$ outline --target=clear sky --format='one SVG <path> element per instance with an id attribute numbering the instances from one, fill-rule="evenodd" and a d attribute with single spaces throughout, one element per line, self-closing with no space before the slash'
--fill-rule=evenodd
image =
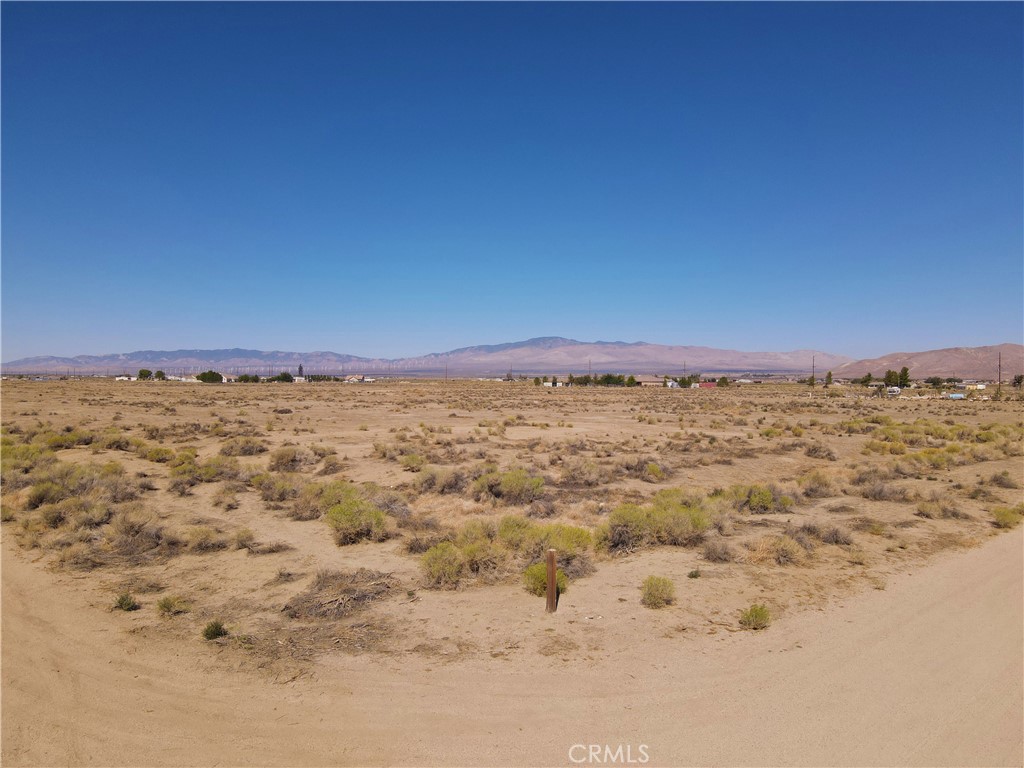
<path id="1" fill-rule="evenodd" d="M 813 348 L 859 357 L 951 346 L 1023 341 L 1024 333 L 1024 56 L 1022 3 L 423 3 L 2 3 L 2 359 L 160 349 L 240 347 L 398 357 L 546 335 L 762 350 Z"/>

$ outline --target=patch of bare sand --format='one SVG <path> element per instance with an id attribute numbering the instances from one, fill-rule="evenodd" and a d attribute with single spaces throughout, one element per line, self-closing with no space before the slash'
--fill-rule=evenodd
<path id="1" fill-rule="evenodd" d="M 102 613 L 107 594 L 85 580 L 43 570 L 5 536 L 2 569 L 2 764 L 8 765 L 570 765 L 573 744 L 629 745 L 634 759 L 646 753 L 652 765 L 1021 765 L 1024 636 L 1021 529 L 967 551 L 945 553 L 912 574 L 894 574 L 885 591 L 863 591 L 823 610 L 789 614 L 765 632 L 702 634 L 638 631 L 640 623 L 668 622 L 668 614 L 629 609 L 615 619 L 589 611 L 591 600 L 581 589 L 553 616 L 532 615 L 531 652 L 460 653 L 459 627 L 452 625 L 453 654 L 443 656 L 434 645 L 401 655 L 322 656 L 310 676 L 278 685 L 247 669 L 236 669 L 227 648 L 149 630 L 143 640 L 128 632 L 128 616 Z M 602 623 L 589 632 L 594 645 L 614 651 L 602 657 L 587 653 L 588 634 L 570 633 L 569 621 Z M 503 623 L 527 604 L 512 598 L 485 606 Z M 418 618 L 456 621 L 455 614 Z"/>

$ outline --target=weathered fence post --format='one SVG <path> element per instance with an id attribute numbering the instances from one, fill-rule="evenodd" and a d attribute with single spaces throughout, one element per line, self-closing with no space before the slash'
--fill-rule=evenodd
<path id="1" fill-rule="evenodd" d="M 556 549 L 547 549 L 547 580 L 546 603 L 546 612 L 551 613 L 556 612 L 558 599 L 556 575 Z"/>

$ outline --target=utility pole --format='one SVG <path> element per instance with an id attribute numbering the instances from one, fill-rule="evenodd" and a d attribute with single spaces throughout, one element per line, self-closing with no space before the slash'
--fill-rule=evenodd
<path id="1" fill-rule="evenodd" d="M 812 355 L 812 371 L 810 384 L 813 388 L 815 381 L 815 367 L 816 357 Z"/>

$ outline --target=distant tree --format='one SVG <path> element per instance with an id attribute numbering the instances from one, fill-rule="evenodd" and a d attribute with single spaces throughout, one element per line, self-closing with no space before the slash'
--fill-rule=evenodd
<path id="1" fill-rule="evenodd" d="M 166 380 L 166 376 L 165 372 L 161 370 L 157 370 L 154 375 L 155 380 L 163 381 Z"/>
<path id="2" fill-rule="evenodd" d="M 952 384 L 961 383 L 962 379 L 961 378 L 953 377 L 947 377 L 944 381 L 948 384 Z"/>
<path id="3" fill-rule="evenodd" d="M 901 388 L 905 388 L 909 386 L 910 382 L 910 378 L 909 371 L 908 367 L 904 366 L 901 369 L 898 375 L 898 382 L 897 386 Z"/>
<path id="4" fill-rule="evenodd" d="M 810 375 L 805 381 L 806 384 L 811 387 L 814 387 L 816 383 L 816 380 L 814 375 Z"/>
<path id="5" fill-rule="evenodd" d="M 237 381 L 240 383 L 260 383 L 260 377 L 255 374 L 242 374 L 237 377 Z"/>
<path id="6" fill-rule="evenodd" d="M 288 372 L 282 372 L 277 375 L 270 380 L 285 383 L 290 383 L 294 382 L 294 377 Z"/>
<path id="7" fill-rule="evenodd" d="M 1012 386 L 1019 390 L 1024 386 L 1024 374 L 1018 374 L 1014 376 L 1012 382 Z"/>
<path id="8" fill-rule="evenodd" d="M 551 382 L 553 385 L 557 384 L 558 378 L 557 376 L 552 376 L 551 378 Z"/>
<path id="9" fill-rule="evenodd" d="M 833 375 L 831 371 L 828 371 L 825 378 L 824 386 L 827 388 L 833 385 Z"/>
<path id="10" fill-rule="evenodd" d="M 887 370 L 884 377 L 883 381 L 885 386 L 888 387 L 898 386 L 899 378 L 899 373 L 893 370 Z"/>
<path id="11" fill-rule="evenodd" d="M 873 380 L 873 376 L 870 372 L 861 378 L 857 380 L 857 384 L 858 383 L 864 386 L 870 386 Z"/>
<path id="12" fill-rule="evenodd" d="M 541 386 L 542 382 L 540 377 L 535 377 L 534 380 L 534 385 L 537 386 Z"/>
<path id="13" fill-rule="evenodd" d="M 150 380 L 153 375 L 151 370 L 145 369 L 140 369 L 137 376 L 138 380 Z"/>
<path id="14" fill-rule="evenodd" d="M 567 385 L 572 387 L 575 383 L 575 379 L 574 375 L 570 373 L 567 377 Z"/>
<path id="15" fill-rule="evenodd" d="M 549 377 L 545 375 L 542 380 L 545 384 L 546 383 L 549 381 Z"/>
<path id="16" fill-rule="evenodd" d="M 725 376 L 721 376 L 717 381 L 717 386 L 721 388 L 722 387 L 729 387 L 730 383 L 729 379 Z"/>
<path id="17" fill-rule="evenodd" d="M 219 383 L 223 382 L 223 375 L 212 370 L 207 371 L 196 375 L 195 378 L 201 382 L 206 383 Z"/>
<path id="18" fill-rule="evenodd" d="M 303 365 L 300 363 L 298 367 L 298 374 L 299 378 L 304 376 L 303 369 Z"/>
<path id="19" fill-rule="evenodd" d="M 625 381 L 625 387 L 634 387 L 638 385 L 634 375 L 630 374 Z"/>

